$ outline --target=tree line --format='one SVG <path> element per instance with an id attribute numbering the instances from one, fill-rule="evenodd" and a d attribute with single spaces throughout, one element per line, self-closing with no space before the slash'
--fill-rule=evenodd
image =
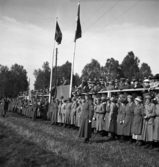
<path id="1" fill-rule="evenodd" d="M 10 69 L 6 66 L 2 65 L 0 65 L 0 99 L 6 97 L 17 97 L 20 92 L 23 92 L 28 90 L 28 86 L 29 84 L 27 78 L 27 72 L 24 68 L 23 66 L 17 64 L 13 64 Z"/>
<path id="2" fill-rule="evenodd" d="M 78 86 L 83 77 L 87 80 L 89 79 L 93 80 L 95 78 L 102 78 L 106 80 L 106 81 L 118 79 L 122 78 L 133 79 L 133 78 L 138 79 L 142 79 L 146 77 L 152 76 L 152 72 L 150 66 L 146 63 L 142 63 L 140 67 L 140 62 L 139 58 L 135 56 L 133 52 L 131 50 L 124 58 L 120 65 L 119 61 L 114 59 L 115 58 L 108 58 L 104 66 L 101 66 L 98 60 L 92 59 L 91 62 L 85 65 L 82 71 L 82 75 L 80 76 L 76 73 L 73 77 L 73 86 Z M 34 72 L 35 79 L 34 88 L 38 90 L 39 89 L 44 89 L 49 87 L 50 79 L 50 72 L 51 70 L 49 66 L 49 62 L 44 62 L 42 66 L 42 69 L 35 69 Z M 63 76 L 64 77 L 68 80 L 70 79 L 71 71 L 71 63 L 67 61 L 66 63 L 53 69 L 53 85 L 51 86 L 60 85 L 61 80 Z M 55 77 L 57 80 L 56 84 L 55 82 Z"/>

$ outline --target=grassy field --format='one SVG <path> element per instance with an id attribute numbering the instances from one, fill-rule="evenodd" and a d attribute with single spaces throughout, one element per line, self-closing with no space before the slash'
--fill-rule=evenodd
<path id="1" fill-rule="evenodd" d="M 51 125 L 48 121 L 43 121 L 39 120 L 35 122 L 27 118 L 19 116 L 16 114 L 9 114 L 9 117 L 4 118 L 0 118 L 0 123 L 3 127 L 7 128 L 8 136 L 11 130 L 14 135 L 17 135 L 21 141 L 25 140 L 25 142 L 19 142 L 15 143 L 13 139 L 13 144 L 19 149 L 19 153 L 24 150 L 29 160 L 25 162 L 25 154 L 19 162 L 18 159 L 22 157 L 17 155 L 17 158 L 15 160 L 19 166 L 19 167 L 23 165 L 20 164 L 27 163 L 23 166 L 33 166 L 41 166 L 42 161 L 46 167 L 50 165 L 55 166 L 68 166 L 93 167 L 155 167 L 159 167 L 159 153 L 154 150 L 151 151 L 131 145 L 127 143 L 120 144 L 118 141 L 111 141 L 107 142 L 107 137 L 102 137 L 93 134 L 93 137 L 90 144 L 84 144 L 82 140 L 78 138 L 78 131 L 70 129 L 55 126 Z M 14 149 L 9 144 L 5 146 L 4 143 L 4 148 L 1 150 L 5 150 L 3 156 L 3 151 L 0 151 L 0 167 L 3 160 L 8 162 L 8 160 L 2 157 L 10 157 L 9 154 L 14 154 Z M 5 143 L 10 143 L 14 137 L 9 136 L 7 140 L 4 136 L 0 140 L 0 144 L 3 139 Z M 38 148 L 39 152 L 36 153 Z M 47 165 L 47 160 L 49 161 Z M 3 165 L 5 166 L 5 161 Z M 9 152 L 6 150 L 10 150 Z"/>
<path id="2" fill-rule="evenodd" d="M 72 164 L 66 159 L 54 153 L 43 149 L 37 145 L 25 139 L 18 135 L 11 129 L 5 126 L 0 123 L 0 167 L 55 167 L 63 166 L 61 167 L 69 166 L 73 166 L 71 167 L 75 166 Z"/>

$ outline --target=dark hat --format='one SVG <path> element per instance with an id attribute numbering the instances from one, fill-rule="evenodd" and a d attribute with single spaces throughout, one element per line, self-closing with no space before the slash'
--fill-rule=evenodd
<path id="1" fill-rule="evenodd" d="M 120 81 L 125 81 L 125 78 L 120 78 Z"/>

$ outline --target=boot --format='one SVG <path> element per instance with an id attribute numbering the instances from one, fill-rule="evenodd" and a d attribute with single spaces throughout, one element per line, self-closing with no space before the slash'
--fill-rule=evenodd
<path id="1" fill-rule="evenodd" d="M 148 143 L 144 146 L 142 147 L 146 149 L 150 147 L 150 143 Z"/>
<path id="2" fill-rule="evenodd" d="M 85 138 L 84 143 L 88 143 L 89 142 L 89 138 Z"/>
<path id="3" fill-rule="evenodd" d="M 155 143 L 151 142 L 150 142 L 149 146 L 150 144 L 149 149 L 153 149 L 154 148 L 154 144 Z"/>
<path id="4" fill-rule="evenodd" d="M 119 143 L 123 143 L 124 142 L 124 138 L 123 134 L 120 138 Z"/>

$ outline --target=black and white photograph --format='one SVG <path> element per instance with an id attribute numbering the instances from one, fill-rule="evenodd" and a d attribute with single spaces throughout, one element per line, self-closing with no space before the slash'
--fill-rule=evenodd
<path id="1" fill-rule="evenodd" d="M 0 0 L 0 167 L 159 167 L 159 0 Z"/>

